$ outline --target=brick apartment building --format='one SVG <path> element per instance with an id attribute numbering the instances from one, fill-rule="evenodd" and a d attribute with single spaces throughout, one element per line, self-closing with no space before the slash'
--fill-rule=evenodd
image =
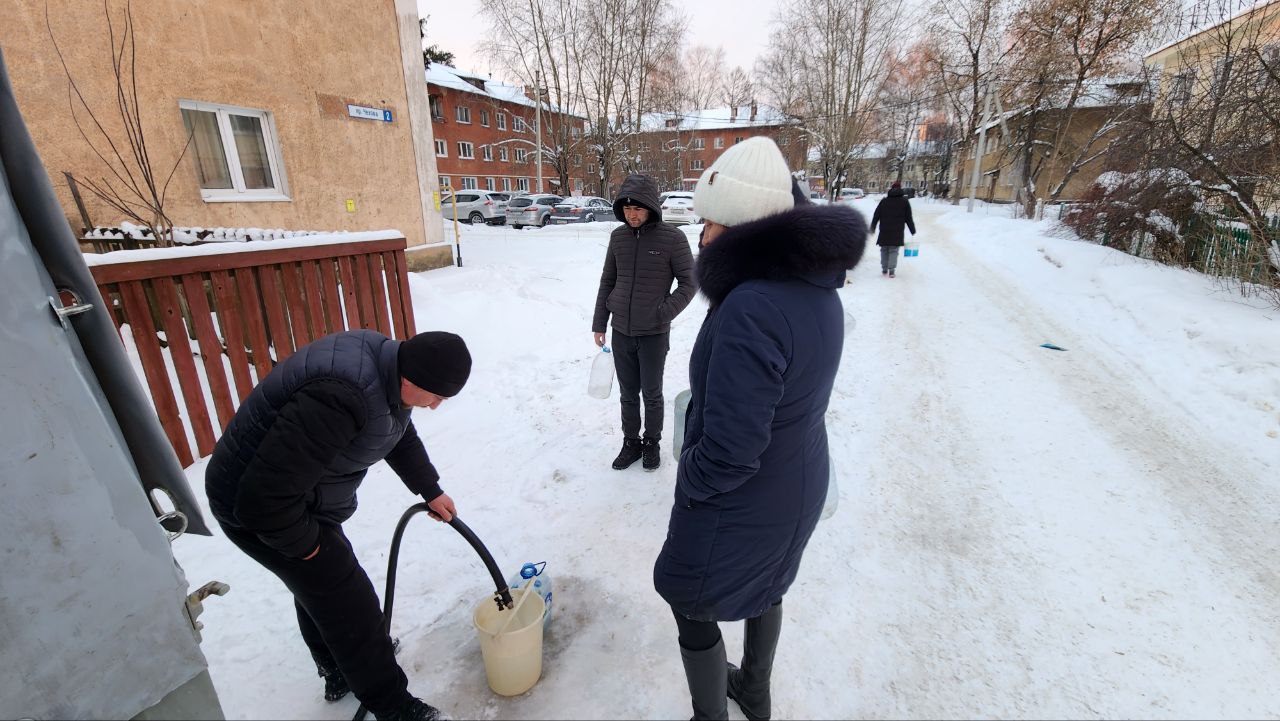
<path id="1" fill-rule="evenodd" d="M 804 169 L 807 156 L 807 141 L 799 122 L 788 118 L 775 108 L 754 103 L 744 106 L 707 109 L 678 114 L 670 113 L 657 113 L 646 116 L 644 123 L 645 131 L 638 137 L 635 151 L 640 158 L 640 171 L 656 177 L 662 190 L 692 190 L 705 168 L 709 166 L 728 148 L 750 137 L 763 136 L 772 138 L 779 146 L 793 171 Z"/>
<path id="2" fill-rule="evenodd" d="M 395 228 L 407 237 L 411 267 L 430 267 L 451 261 L 448 247 L 432 247 L 444 240 L 440 216 L 432 200 L 436 186 L 416 7 L 411 0 L 375 0 L 366 12 L 351 14 L 343 0 L 314 0 L 302 14 L 286 3 L 243 4 L 198 0 L 148 0 L 132 3 L 136 42 L 136 100 L 153 171 L 163 181 L 172 172 L 165 209 L 175 226 L 274 228 L 329 231 Z M 108 145 L 89 113 L 102 123 L 103 131 L 127 158 L 130 154 L 117 105 L 117 85 L 110 63 L 112 52 L 103 0 L 64 0 L 55 3 L 7 2 L 0 25 L 0 41 L 20 108 L 72 228 L 115 225 L 128 218 L 87 190 L 86 182 L 115 183 Z M 89 109 L 70 105 L 64 61 Z M 122 0 L 111 0 L 106 6 L 119 33 L 128 5 Z M 73 197 L 68 174 L 80 183 L 81 203 Z M 54 51 L 52 33 L 64 57 Z"/>
<path id="3" fill-rule="evenodd" d="M 568 159 L 571 188 L 560 189 L 558 174 L 550 158 L 544 157 L 542 186 L 538 187 L 534 137 L 536 105 L 523 86 L 506 84 L 488 77 L 433 63 L 426 72 L 438 177 L 441 188 L 542 192 L 581 194 L 588 190 L 587 179 L 598 175 L 593 162 L 582 153 L 570 152 Z M 585 121 L 581 117 L 553 111 L 544 102 L 541 120 L 544 145 L 551 145 L 563 124 L 568 124 L 569 148 L 582 139 Z"/>

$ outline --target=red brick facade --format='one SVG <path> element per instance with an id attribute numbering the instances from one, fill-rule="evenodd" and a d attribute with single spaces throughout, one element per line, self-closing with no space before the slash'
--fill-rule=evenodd
<path id="1" fill-rule="evenodd" d="M 800 128 L 794 124 L 756 125 L 710 129 L 673 129 L 647 132 L 641 135 L 637 150 L 641 160 L 640 172 L 657 177 L 661 190 L 692 190 L 705 168 L 710 166 L 729 147 L 750 137 L 763 136 L 772 138 L 780 147 L 792 171 L 804 169 L 807 153 L 807 142 Z"/>
<path id="2" fill-rule="evenodd" d="M 586 187 L 586 178 L 595 176 L 593 161 L 584 156 L 572 156 L 569 165 L 571 187 L 566 192 L 558 187 L 558 174 L 550 160 L 543 158 L 543 187 L 538 189 L 533 136 L 535 110 L 533 106 L 504 100 L 485 94 L 428 83 L 438 173 L 441 185 L 459 189 L 470 187 L 502 191 L 552 192 L 566 194 L 584 194 Z M 570 141 L 581 138 L 584 126 L 582 118 L 543 110 L 542 118 L 544 142 L 552 145 L 559 123 L 570 122 Z"/>

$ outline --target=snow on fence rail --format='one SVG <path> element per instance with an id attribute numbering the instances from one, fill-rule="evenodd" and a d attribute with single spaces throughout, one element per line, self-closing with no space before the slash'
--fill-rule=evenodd
<path id="1" fill-rule="evenodd" d="M 122 339 L 127 326 L 160 422 L 184 467 L 212 452 L 216 439 L 256 383 L 298 347 L 329 333 L 365 327 L 402 340 L 415 334 L 404 253 L 406 239 L 382 232 L 212 246 L 126 251 L 87 257 L 100 293 Z M 173 384 L 176 378 L 185 411 L 180 410 Z"/>

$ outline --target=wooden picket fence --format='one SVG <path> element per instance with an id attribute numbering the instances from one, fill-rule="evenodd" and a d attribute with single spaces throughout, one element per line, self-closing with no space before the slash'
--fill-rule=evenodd
<path id="1" fill-rule="evenodd" d="M 119 332 L 128 324 L 159 419 L 180 461 L 185 466 L 212 452 L 218 436 L 257 382 L 299 347 L 332 332 L 364 328 L 405 340 L 415 333 L 404 252 L 406 241 L 402 238 L 96 265 L 90 269 Z M 181 414 L 166 360 L 166 349 L 186 413 Z M 187 423 L 198 455 L 192 454 Z M 218 422 L 215 428 L 210 412 L 210 404 Z M 197 356 L 204 370 L 197 370 Z"/>

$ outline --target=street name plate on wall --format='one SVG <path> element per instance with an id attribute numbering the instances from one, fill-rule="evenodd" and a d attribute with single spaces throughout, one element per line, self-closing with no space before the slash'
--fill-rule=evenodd
<path id="1" fill-rule="evenodd" d="M 347 104 L 347 107 L 349 116 L 355 118 L 366 119 L 385 122 L 393 122 L 393 116 L 391 110 Z"/>

